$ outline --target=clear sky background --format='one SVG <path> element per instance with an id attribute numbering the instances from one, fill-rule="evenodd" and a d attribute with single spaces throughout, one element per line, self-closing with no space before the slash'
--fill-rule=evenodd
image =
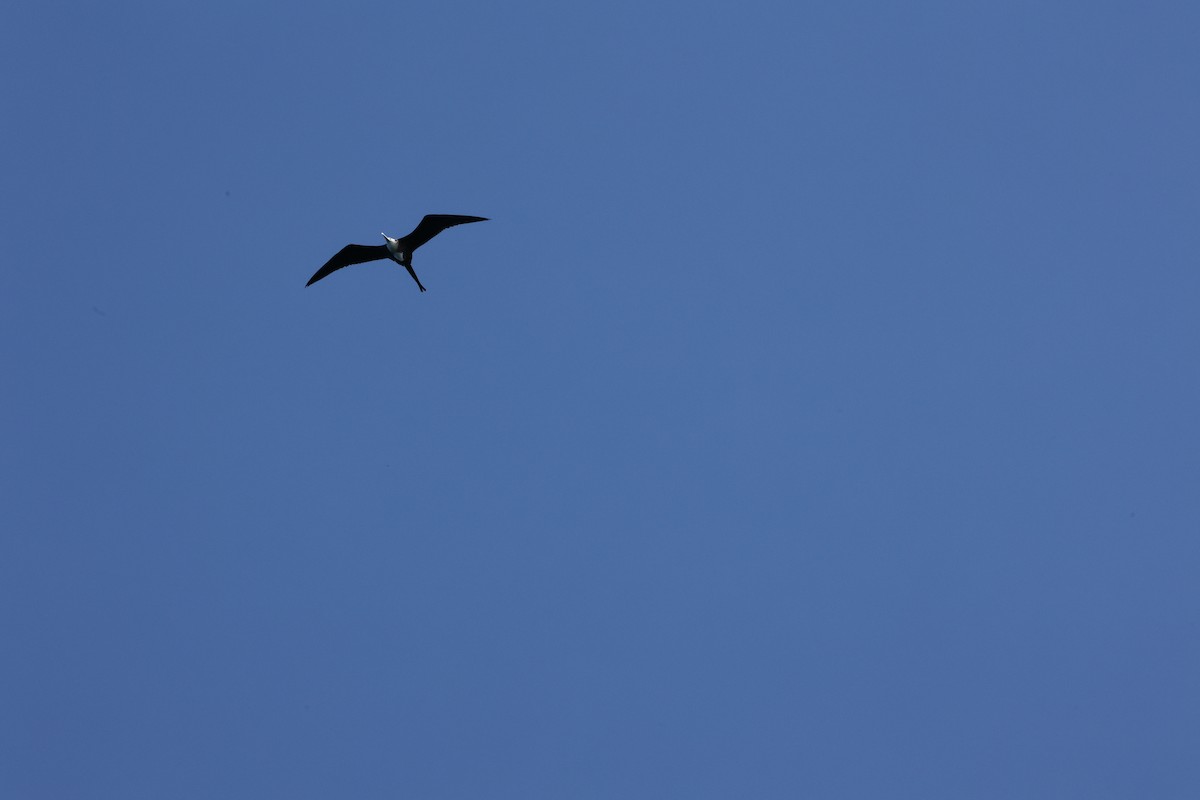
<path id="1" fill-rule="evenodd" d="M 1200 795 L 1200 11 L 1194 2 L 750 2 L 50 3 L 8 3 L 0 30 L 3 105 L 0 516 L 0 796 L 7 798 L 1193 798 Z M 426 212 L 491 217 L 444 233 L 416 254 L 424 295 L 399 266 L 350 267 L 307 289 L 305 280 L 342 245 L 407 233 Z"/>

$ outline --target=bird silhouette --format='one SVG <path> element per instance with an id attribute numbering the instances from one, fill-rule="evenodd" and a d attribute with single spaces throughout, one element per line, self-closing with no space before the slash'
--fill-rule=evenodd
<path id="1" fill-rule="evenodd" d="M 413 252 L 445 229 L 461 224 L 485 221 L 489 218 L 475 216 L 434 214 L 424 216 L 412 232 L 398 239 L 382 234 L 387 242 L 381 245 L 348 244 L 324 264 L 308 281 L 306 286 L 311 285 L 339 269 L 351 265 L 384 259 L 390 259 L 405 267 L 422 292 L 427 291 L 415 273 L 411 261 Z"/>

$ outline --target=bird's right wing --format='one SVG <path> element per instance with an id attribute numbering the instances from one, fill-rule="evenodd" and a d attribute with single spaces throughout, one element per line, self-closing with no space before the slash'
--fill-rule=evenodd
<path id="1" fill-rule="evenodd" d="M 346 266 L 387 258 L 389 254 L 386 245 L 370 245 L 348 244 L 336 254 L 310 278 L 305 286 L 309 286 L 327 276 L 333 272 Z"/>

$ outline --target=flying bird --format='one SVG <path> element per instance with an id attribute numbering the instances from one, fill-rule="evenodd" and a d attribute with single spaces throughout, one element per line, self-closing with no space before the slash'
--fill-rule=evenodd
<path id="1" fill-rule="evenodd" d="M 461 224 L 487 221 L 487 217 L 433 214 L 424 216 L 414 230 L 404 237 L 397 239 L 381 234 L 386 240 L 385 244 L 375 245 L 348 244 L 337 253 L 308 280 L 306 287 L 346 266 L 384 259 L 390 259 L 405 267 L 422 292 L 426 291 L 414 270 L 411 261 L 413 252 L 445 229 Z"/>

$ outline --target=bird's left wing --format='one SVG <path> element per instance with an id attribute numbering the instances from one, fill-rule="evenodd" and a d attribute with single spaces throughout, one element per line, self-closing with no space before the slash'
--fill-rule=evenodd
<path id="1" fill-rule="evenodd" d="M 401 240 L 401 247 L 410 253 L 447 228 L 462 224 L 483 221 L 488 219 L 476 216 L 433 214 L 424 216 L 415 229 Z"/>
<path id="2" fill-rule="evenodd" d="M 305 286 L 309 286 L 327 276 L 333 272 L 346 266 L 387 258 L 388 250 L 386 245 L 370 245 L 348 244 L 336 254 L 310 278 Z"/>

